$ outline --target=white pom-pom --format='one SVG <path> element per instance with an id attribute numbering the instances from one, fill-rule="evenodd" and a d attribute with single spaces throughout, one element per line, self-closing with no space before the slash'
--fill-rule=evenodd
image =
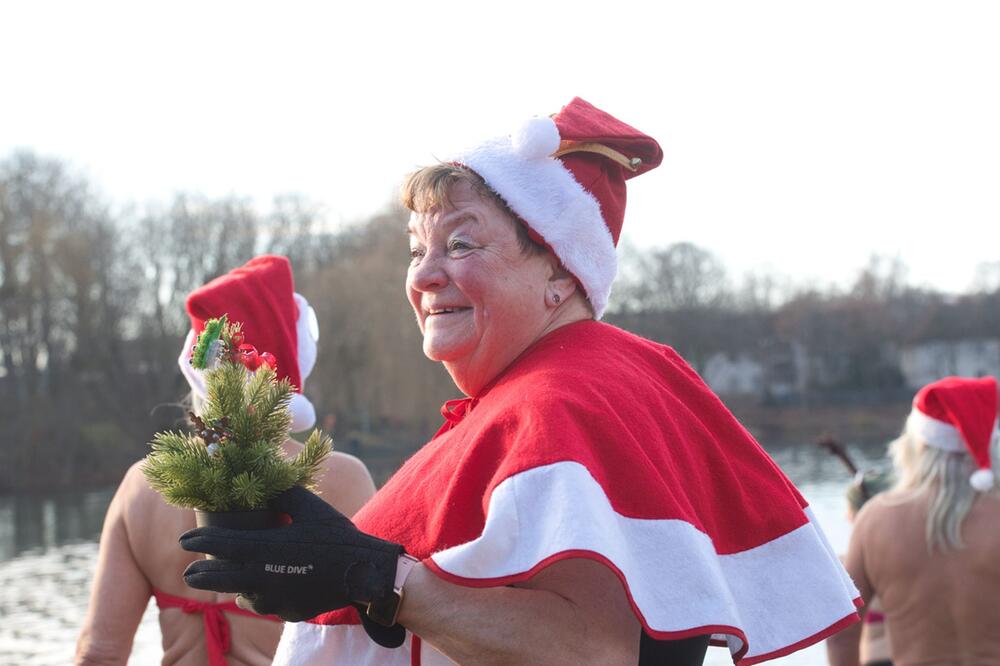
<path id="1" fill-rule="evenodd" d="M 558 129 L 554 121 L 547 117 L 534 117 L 523 123 L 511 136 L 512 146 L 516 154 L 527 160 L 541 159 L 549 156 L 558 150 L 561 141 Z"/>
<path id="2" fill-rule="evenodd" d="M 979 469 L 970 476 L 970 483 L 975 490 L 979 492 L 988 492 L 993 488 L 995 481 L 994 473 L 989 469 Z"/>

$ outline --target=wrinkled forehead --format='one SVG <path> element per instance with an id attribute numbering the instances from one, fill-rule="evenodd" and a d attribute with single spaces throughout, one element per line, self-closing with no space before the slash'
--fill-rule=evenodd
<path id="1" fill-rule="evenodd" d="M 432 230 L 443 230 L 452 228 L 495 212 L 495 206 L 490 199 L 465 182 L 455 182 L 448 189 L 446 195 L 439 197 L 434 205 L 412 211 L 408 223 L 408 232 L 413 233 L 428 233 Z"/>
<path id="2" fill-rule="evenodd" d="M 447 207 L 420 213 L 412 212 L 408 221 L 406 230 L 408 235 L 412 237 L 423 238 L 438 233 L 447 233 L 461 226 L 472 224 L 478 224 L 479 218 L 471 211 L 460 208 L 458 209 Z"/>

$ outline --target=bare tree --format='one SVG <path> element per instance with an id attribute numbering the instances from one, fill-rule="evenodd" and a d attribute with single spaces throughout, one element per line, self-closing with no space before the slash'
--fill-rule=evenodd
<path id="1" fill-rule="evenodd" d="M 1000 261 L 994 261 L 992 262 L 983 262 L 977 265 L 971 287 L 972 291 L 978 293 L 991 293 L 1000 292 Z"/>
<path id="2" fill-rule="evenodd" d="M 415 447 L 439 425 L 438 409 L 444 400 L 456 396 L 456 390 L 440 366 L 427 360 L 422 353 L 421 338 L 403 287 L 408 258 L 405 236 L 406 213 L 395 208 L 342 235 L 334 258 L 324 267 L 299 281 L 305 294 L 314 304 L 321 324 L 320 357 L 310 383 L 324 410 L 337 414 L 338 434 L 350 436 L 380 434 L 403 439 L 402 446 Z"/>
<path id="3" fill-rule="evenodd" d="M 730 295 L 726 273 L 720 261 L 711 253 L 691 243 L 684 242 L 674 244 L 664 249 L 653 250 L 644 256 L 643 280 L 635 286 L 637 300 L 644 309 L 667 310 L 685 310 L 703 308 L 716 308 L 726 305 Z"/>

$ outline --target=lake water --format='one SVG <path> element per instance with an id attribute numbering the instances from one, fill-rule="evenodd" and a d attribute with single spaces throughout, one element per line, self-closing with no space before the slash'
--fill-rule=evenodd
<path id="1" fill-rule="evenodd" d="M 0 497 L 0 666 L 61 666 L 71 663 L 77 634 L 87 606 L 90 580 L 96 562 L 97 542 L 105 510 L 114 489 L 76 494 Z M 845 516 L 844 493 L 850 478 L 841 464 L 815 447 L 805 446 L 770 451 L 773 457 L 804 494 L 837 551 L 845 550 L 851 530 Z M 130 664 L 157 664 L 162 656 L 155 603 L 148 607 L 137 634 Z M 769 663 L 785 666 L 819 666 L 826 663 L 823 646 L 819 645 Z M 855 449 L 859 463 L 879 465 L 883 449 Z M 715 666 L 732 663 L 725 649 L 711 648 L 706 663 Z"/>

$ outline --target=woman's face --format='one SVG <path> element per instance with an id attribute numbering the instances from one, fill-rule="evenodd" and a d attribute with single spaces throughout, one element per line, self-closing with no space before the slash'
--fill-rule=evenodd
<path id="1" fill-rule="evenodd" d="M 443 362 L 459 388 L 469 395 L 477 393 L 523 351 L 545 333 L 550 316 L 545 300 L 545 291 L 553 271 L 553 259 L 551 253 L 525 254 L 520 248 L 513 220 L 492 202 L 483 198 L 465 182 L 452 187 L 450 195 L 452 207 L 413 216 L 409 226 L 411 261 L 407 274 L 406 289 L 423 337 L 423 351 L 429 359 Z"/>

